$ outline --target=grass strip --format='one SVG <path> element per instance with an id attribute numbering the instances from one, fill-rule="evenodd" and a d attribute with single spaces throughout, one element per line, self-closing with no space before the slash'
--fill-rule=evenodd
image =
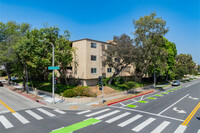
<path id="1" fill-rule="evenodd" d="M 170 94 L 167 92 L 161 92 L 161 94 Z"/>
<path id="2" fill-rule="evenodd" d="M 137 102 L 143 103 L 147 103 L 149 101 L 145 101 L 141 100 Z"/>
<path id="3" fill-rule="evenodd" d="M 154 96 L 161 97 L 164 95 L 157 95 L 159 94 L 156 95 Z"/>
<path id="4" fill-rule="evenodd" d="M 134 108 L 138 106 L 136 105 L 126 105 L 126 107 L 129 107 Z"/>
<path id="5" fill-rule="evenodd" d="M 171 90 L 167 90 L 167 92 L 174 92 Z"/>
<path id="6" fill-rule="evenodd" d="M 49 133 L 70 133 L 80 129 L 86 127 L 95 123 L 100 122 L 100 120 L 92 118 L 87 120 L 71 125 L 57 130 L 55 130 Z"/>
<path id="7" fill-rule="evenodd" d="M 157 98 L 151 97 L 146 98 L 149 99 L 155 100 Z"/>

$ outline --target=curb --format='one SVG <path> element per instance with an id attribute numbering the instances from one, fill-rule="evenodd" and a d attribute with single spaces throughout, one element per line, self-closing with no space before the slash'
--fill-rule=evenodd
<path id="1" fill-rule="evenodd" d="M 25 94 L 19 93 L 21 92 L 15 92 L 24 96 L 37 102 L 41 104 L 46 105 L 46 103 L 42 102 L 41 101 L 31 97 Z"/>
<path id="2" fill-rule="evenodd" d="M 121 100 L 111 103 L 107 104 L 108 106 L 111 105 L 124 101 L 134 98 L 144 95 L 154 92 L 154 90 L 141 94 L 128 98 Z"/>
<path id="3" fill-rule="evenodd" d="M 31 97 L 25 94 L 19 92 L 15 92 L 14 90 L 7 86 L 10 90 L 14 92 L 22 95 L 25 96 L 25 97 L 30 99 L 41 104 L 45 105 L 47 104 L 41 101 Z"/>

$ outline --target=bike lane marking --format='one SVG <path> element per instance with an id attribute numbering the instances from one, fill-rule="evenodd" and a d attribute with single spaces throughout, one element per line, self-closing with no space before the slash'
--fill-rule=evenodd
<path id="1" fill-rule="evenodd" d="M 91 125 L 97 123 L 101 121 L 102 120 L 94 119 L 96 118 L 91 118 L 86 120 L 85 120 L 81 122 L 68 126 L 57 130 L 53 130 L 53 131 L 49 133 L 70 133 L 76 131 L 80 129 Z"/>

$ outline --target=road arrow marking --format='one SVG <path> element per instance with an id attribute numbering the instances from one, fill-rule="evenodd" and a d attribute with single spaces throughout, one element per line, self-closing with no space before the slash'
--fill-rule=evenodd
<path id="1" fill-rule="evenodd" d="M 199 98 L 197 98 L 189 96 L 189 98 L 195 100 L 199 100 Z"/>
<path id="2" fill-rule="evenodd" d="M 177 107 L 174 107 L 173 110 L 179 113 L 187 113 L 183 110 L 178 110 Z"/>

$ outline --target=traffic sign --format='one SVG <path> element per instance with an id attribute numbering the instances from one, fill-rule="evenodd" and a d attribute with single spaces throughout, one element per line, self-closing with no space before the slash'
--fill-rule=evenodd
<path id="1" fill-rule="evenodd" d="M 50 66 L 49 65 L 48 70 L 59 70 L 59 66 Z"/>

